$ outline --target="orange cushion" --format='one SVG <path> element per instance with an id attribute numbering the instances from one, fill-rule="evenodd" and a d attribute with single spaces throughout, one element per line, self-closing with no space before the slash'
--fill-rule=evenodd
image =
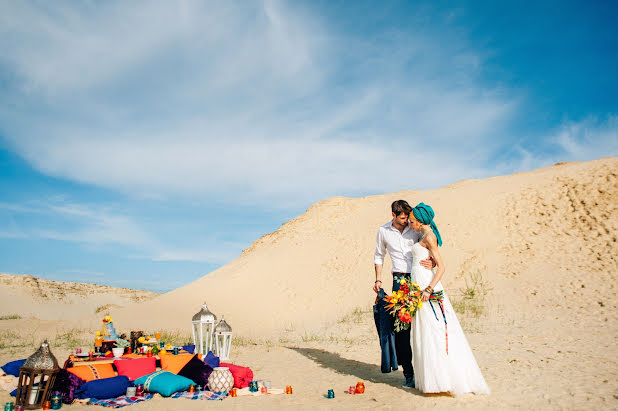
<path id="1" fill-rule="evenodd" d="M 173 355 L 167 354 L 160 356 L 161 365 L 161 369 L 167 371 L 177 374 L 195 355 Z"/>
<path id="2" fill-rule="evenodd" d="M 115 372 L 111 363 L 107 363 L 105 364 L 95 364 L 81 365 L 69 368 L 67 370 L 82 379 L 87 382 L 92 380 L 109 378 L 117 376 Z"/>

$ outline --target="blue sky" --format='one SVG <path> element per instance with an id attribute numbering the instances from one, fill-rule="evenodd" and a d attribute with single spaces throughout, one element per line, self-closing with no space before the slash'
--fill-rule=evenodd
<path id="1" fill-rule="evenodd" d="M 234 259 L 257 238 L 305 211 L 309 205 L 334 195 L 361 196 L 410 189 L 433 189 L 466 178 L 482 178 L 538 168 L 562 161 L 588 160 L 618 154 L 618 2 L 601 0 L 593 2 L 556 1 L 540 2 L 445 2 L 242 1 L 216 2 L 198 1 L 154 2 L 92 1 L 70 2 L 0 1 L 0 272 L 30 274 L 57 280 L 93 282 L 117 286 L 165 291 L 181 286 Z"/>

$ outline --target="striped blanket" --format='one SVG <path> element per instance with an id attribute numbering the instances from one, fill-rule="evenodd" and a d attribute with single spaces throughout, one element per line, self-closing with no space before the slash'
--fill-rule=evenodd
<path id="1" fill-rule="evenodd" d="M 137 397 L 133 397 L 121 396 L 116 398 L 99 400 L 95 399 L 89 399 L 87 404 L 115 408 L 119 408 L 134 404 L 151 399 L 156 395 L 154 394 L 146 394 L 145 396 Z M 227 393 L 216 393 L 208 391 L 192 392 L 185 391 L 183 392 L 177 392 L 168 398 L 183 398 L 193 400 L 222 400 L 227 397 Z"/>
<path id="2" fill-rule="evenodd" d="M 144 401 L 152 399 L 154 396 L 154 394 L 145 394 L 147 395 L 133 397 L 121 396 L 116 398 L 108 399 L 103 399 L 99 400 L 95 399 L 89 399 L 88 404 L 114 408 L 119 408 L 138 403 Z"/>
<path id="3" fill-rule="evenodd" d="M 216 393 L 208 391 L 191 392 L 186 391 L 182 392 L 178 392 L 172 395 L 170 398 L 183 398 L 193 400 L 222 400 L 227 397 L 227 393 Z"/>

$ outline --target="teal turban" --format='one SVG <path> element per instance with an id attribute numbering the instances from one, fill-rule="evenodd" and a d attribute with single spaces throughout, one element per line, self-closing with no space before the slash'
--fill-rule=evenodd
<path id="1" fill-rule="evenodd" d="M 441 246 L 442 242 L 441 236 L 435 223 L 433 220 L 435 214 L 431 206 L 425 204 L 421 202 L 417 206 L 413 208 L 412 212 L 414 217 L 421 223 L 430 225 L 437 239 L 438 245 Z"/>

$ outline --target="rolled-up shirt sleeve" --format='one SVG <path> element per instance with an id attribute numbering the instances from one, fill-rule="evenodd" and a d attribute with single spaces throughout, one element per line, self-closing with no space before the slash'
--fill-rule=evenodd
<path id="1" fill-rule="evenodd" d="M 379 229 L 377 234 L 376 245 L 376 249 L 374 255 L 374 263 L 379 265 L 383 265 L 386 252 L 386 245 L 384 239 L 384 234 L 382 229 Z"/>

